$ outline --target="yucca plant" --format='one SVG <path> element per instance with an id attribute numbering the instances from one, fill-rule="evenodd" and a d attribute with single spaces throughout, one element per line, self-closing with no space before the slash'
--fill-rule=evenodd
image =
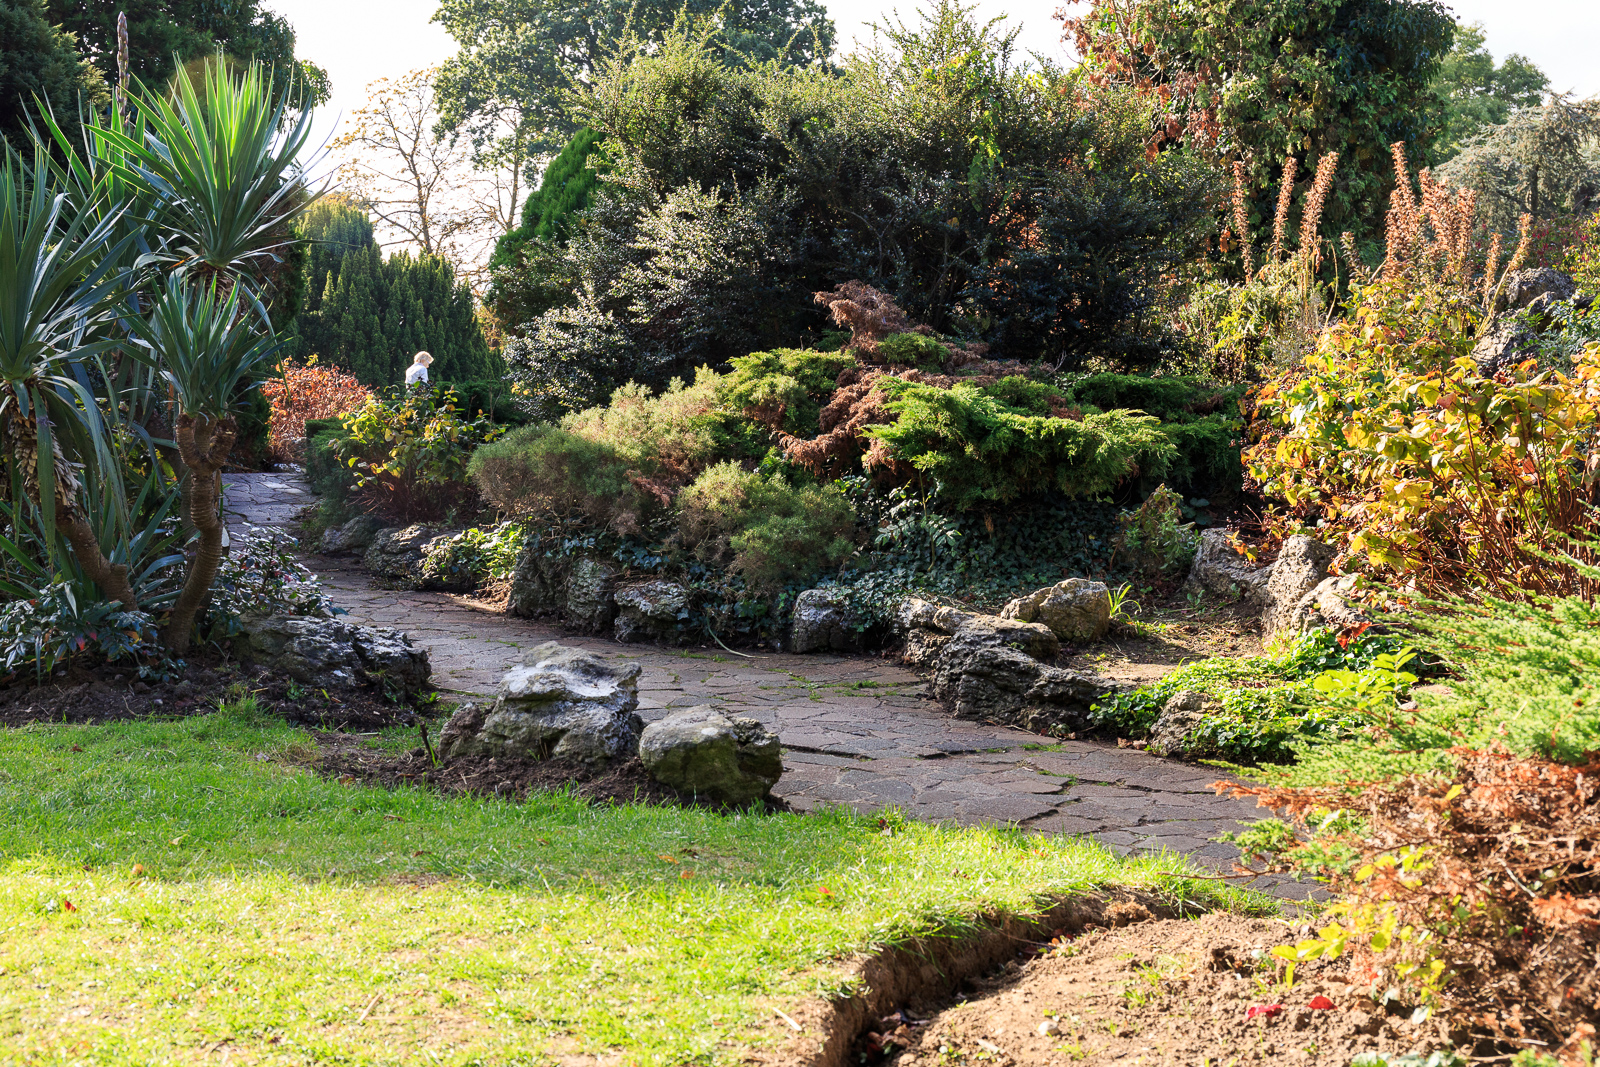
<path id="1" fill-rule="evenodd" d="M 226 547 L 226 530 L 220 512 L 220 477 L 238 432 L 234 413 L 241 386 L 256 382 L 279 348 L 264 307 L 242 287 L 215 275 L 208 278 L 170 274 L 141 331 L 148 348 L 143 357 L 152 361 L 170 388 L 176 413 L 174 432 L 177 451 L 190 476 L 189 521 L 197 533 L 197 546 L 162 638 L 168 648 L 179 654 L 188 649 L 195 617 L 206 601 Z"/>
<path id="2" fill-rule="evenodd" d="M 37 149 L 31 170 L 12 152 L 0 167 L 0 444 L 10 468 L 9 477 L 0 478 L 0 492 L 9 500 L 37 507 L 45 543 L 53 555 L 60 535 L 70 544 L 81 569 L 109 599 L 137 608 L 125 565 L 108 561 L 82 500 L 81 473 L 86 472 L 108 492 L 121 493 L 121 472 L 83 364 L 115 343 L 104 331 L 125 301 L 127 277 L 114 266 L 126 249 L 112 239 L 120 217 L 112 213 L 96 220 L 51 186 L 45 154 Z"/>
<path id="3" fill-rule="evenodd" d="M 133 96 L 140 115 L 137 131 L 109 122 L 90 131 L 123 153 L 124 175 L 148 187 L 162 207 L 155 221 L 161 238 L 154 256 L 172 271 L 222 277 L 254 287 L 283 260 L 282 251 L 296 240 L 289 224 L 317 197 L 306 192 L 297 158 L 311 134 L 311 113 L 292 114 L 290 86 L 278 91 L 269 72 L 254 62 L 234 73 L 220 56 L 205 65 L 202 76 L 176 78 L 168 97 L 138 86 Z"/>

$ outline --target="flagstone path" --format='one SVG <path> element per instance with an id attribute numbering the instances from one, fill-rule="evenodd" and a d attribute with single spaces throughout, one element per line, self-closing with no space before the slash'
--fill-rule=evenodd
<path id="1" fill-rule="evenodd" d="M 569 634 L 547 621 L 520 619 L 489 611 L 469 598 L 440 593 L 377 589 L 355 561 L 314 556 L 307 560 L 352 622 L 399 628 L 430 653 L 436 687 L 457 699 L 486 698 L 523 649 L 550 639 L 642 665 L 639 712 L 648 722 L 674 708 L 712 703 L 728 714 L 754 717 L 779 733 L 784 745 L 784 774 L 774 792 L 798 810 L 839 803 L 869 813 L 892 805 L 916 819 L 1020 825 L 1030 830 L 1089 835 L 1121 853 L 1172 850 L 1223 868 L 1238 852 L 1213 838 L 1263 814 L 1252 802 L 1220 798 L 1207 787 L 1220 776 L 1211 769 L 1098 742 L 1057 741 L 1018 729 L 953 719 L 929 696 L 923 678 L 891 660 L 872 656 L 733 654 L 719 648 L 668 649 Z M 314 497 L 298 473 L 227 475 L 227 507 L 235 538 L 249 533 L 247 527 L 282 528 Z M 1273 885 L 1273 891 L 1302 897 L 1293 885 Z"/>

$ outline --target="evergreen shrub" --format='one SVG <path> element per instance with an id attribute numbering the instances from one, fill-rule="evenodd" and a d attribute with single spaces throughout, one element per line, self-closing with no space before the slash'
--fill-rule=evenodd
<path id="1" fill-rule="evenodd" d="M 757 595 L 774 595 L 788 585 L 811 582 L 826 571 L 839 569 L 854 553 L 855 510 L 845 495 L 832 486 L 793 486 L 782 477 L 747 471 L 729 460 L 706 469 L 677 499 L 680 531 L 684 542 L 701 560 L 723 563 Z"/>
<path id="2" fill-rule="evenodd" d="M 330 452 L 354 474 L 355 487 L 365 509 L 401 522 L 444 519 L 466 512 L 474 503 L 467 475 L 469 459 L 476 448 L 497 438 L 504 430 L 482 416 L 463 419 L 455 393 L 446 386 L 393 391 L 389 396 L 374 400 L 341 419 L 341 433 L 327 436 Z"/>
<path id="3" fill-rule="evenodd" d="M 590 439 L 551 423 L 534 423 L 512 431 L 500 439 L 477 449 L 469 462 L 470 477 L 484 499 L 507 515 L 558 518 L 579 517 L 597 526 L 624 532 L 636 532 L 663 508 L 663 502 L 639 483 L 643 480 L 631 473 L 630 465 L 611 444 Z"/>
<path id="4" fill-rule="evenodd" d="M 936 485 L 943 499 L 960 511 L 981 503 L 996 503 L 1051 489 L 1073 496 L 1096 496 L 1109 493 L 1127 478 L 1141 474 L 1164 474 L 1176 451 L 1153 417 L 1121 411 L 1086 414 L 1077 419 L 1037 415 L 1009 404 L 987 390 L 960 382 L 947 389 L 886 376 L 878 382 L 889 398 L 885 406 L 896 418 L 891 424 L 867 427 L 865 434 L 888 461 Z"/>

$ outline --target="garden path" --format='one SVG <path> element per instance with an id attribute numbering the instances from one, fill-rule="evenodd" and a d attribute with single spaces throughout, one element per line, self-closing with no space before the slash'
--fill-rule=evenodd
<path id="1" fill-rule="evenodd" d="M 1056 741 L 1017 729 L 952 719 L 928 694 L 924 680 L 910 669 L 880 657 L 759 653 L 743 657 L 720 649 L 666 649 L 569 634 L 548 622 L 515 618 L 488 610 L 470 598 L 440 593 L 377 589 L 355 562 L 314 556 L 307 560 L 352 622 L 399 628 L 430 653 L 436 687 L 457 698 L 486 697 L 525 647 L 552 639 L 641 665 L 640 713 L 647 721 L 662 717 L 671 708 L 713 703 L 729 714 L 753 716 L 780 734 L 785 748 L 783 776 L 774 792 L 797 809 L 840 803 L 868 813 L 893 804 L 917 819 L 1020 825 L 1038 831 L 1090 835 L 1121 853 L 1174 850 L 1220 867 L 1238 852 L 1212 838 L 1262 814 L 1251 802 L 1219 798 L 1207 786 L 1219 776 L 1214 770 L 1100 742 Z M 314 497 L 298 473 L 225 475 L 230 524 L 240 537 L 248 525 L 283 528 Z"/>

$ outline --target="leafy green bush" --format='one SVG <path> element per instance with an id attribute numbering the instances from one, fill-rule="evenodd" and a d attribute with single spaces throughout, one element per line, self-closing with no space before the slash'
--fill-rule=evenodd
<path id="1" fill-rule="evenodd" d="M 565 428 L 547 423 L 537 423 L 517 429 L 474 452 L 469 464 L 470 476 L 485 500 L 507 514 L 517 516 L 580 517 L 600 527 L 635 533 L 664 503 L 640 485 L 627 462 L 611 444 L 588 439 Z"/>
<path id="2" fill-rule="evenodd" d="M 131 661 L 141 678 L 164 675 L 173 665 L 166 656 L 155 619 L 146 612 L 124 610 L 119 603 L 103 601 L 93 589 L 70 582 L 55 582 L 37 591 L 37 596 L 0 605 L 0 684 L 29 673 L 41 681 L 76 655 L 112 662 Z"/>
<path id="3" fill-rule="evenodd" d="M 755 428 L 727 416 L 718 401 L 721 378 L 707 367 L 698 369 L 694 385 L 688 386 L 676 378 L 658 395 L 632 381 L 616 390 L 607 404 L 565 416 L 560 425 L 569 432 L 609 447 L 639 473 L 674 488 L 686 483 L 718 459 L 758 455 L 764 450 L 752 440 Z"/>
<path id="4" fill-rule="evenodd" d="M 475 448 L 496 438 L 504 431 L 484 416 L 462 418 L 457 395 L 447 385 L 429 389 L 408 389 L 371 401 L 356 412 L 340 417 L 341 433 L 330 438 L 329 451 L 353 472 L 356 488 L 368 509 L 404 522 L 443 518 L 471 503 L 467 472 L 469 460 Z"/>
<path id="5" fill-rule="evenodd" d="M 1186 574 L 1200 542 L 1192 524 L 1182 524 L 1182 497 L 1163 486 L 1159 486 L 1138 508 L 1121 515 L 1118 551 L 1124 565 L 1136 572 L 1152 577 L 1171 577 Z"/>
<path id="6" fill-rule="evenodd" d="M 1297 763 L 1274 778 L 1295 785 L 1335 784 L 1352 775 L 1364 781 L 1389 780 L 1410 774 L 1447 773 L 1453 769 L 1451 748 L 1484 749 L 1501 746 L 1515 754 L 1578 765 L 1600 746 L 1600 634 L 1600 608 L 1573 597 L 1532 604 L 1493 600 L 1480 605 L 1453 604 L 1450 612 L 1417 618 L 1416 646 L 1448 667 L 1447 692 L 1417 692 L 1417 708 L 1403 716 L 1376 714 L 1361 709 L 1357 681 L 1320 691 L 1317 703 L 1328 713 L 1360 717 L 1368 728 L 1359 739 L 1304 750 Z"/>
<path id="7" fill-rule="evenodd" d="M 679 523 L 683 542 L 704 560 L 722 562 L 757 594 L 773 595 L 789 584 L 808 582 L 828 570 L 840 567 L 854 552 L 855 512 L 847 498 L 835 488 L 823 486 L 794 487 L 780 477 L 748 472 L 731 460 L 709 468 L 677 497 Z"/>
<path id="8" fill-rule="evenodd" d="M 1135 473 L 1164 472 L 1172 461 L 1174 447 L 1160 431 L 1155 417 L 1116 411 L 1084 415 L 1078 420 L 1031 414 L 967 383 L 958 383 L 948 389 L 887 377 L 879 380 L 896 421 L 864 430 L 885 459 L 937 486 L 941 498 L 960 511 L 981 503 L 998 503 L 1050 489 L 1077 496 L 1101 496 Z"/>
<path id="9" fill-rule="evenodd" d="M 274 536 L 248 536 L 234 542 L 220 566 L 211 597 L 197 631 L 207 640 L 220 641 L 240 634 L 239 617 L 246 612 L 328 617 L 337 612 L 317 576 L 302 563 L 296 543 Z"/>
<path id="10" fill-rule="evenodd" d="M 1219 701 L 1219 710 L 1206 716 L 1183 738 L 1183 753 L 1190 758 L 1219 758 L 1243 764 L 1286 763 L 1309 752 L 1311 742 L 1322 744 L 1350 736 L 1364 721 L 1352 707 L 1331 705 L 1322 698 L 1317 681 L 1329 673 L 1383 670 L 1384 657 L 1394 657 L 1401 644 L 1396 637 L 1362 634 L 1343 646 L 1332 632 L 1318 629 L 1298 637 L 1282 655 L 1243 658 L 1217 657 L 1181 666 L 1153 685 L 1107 698 L 1090 709 L 1094 731 L 1137 739 L 1148 735 L 1168 699 L 1185 689 L 1205 693 Z M 1397 691 L 1410 676 L 1398 674 L 1389 666 L 1385 696 L 1388 708 L 1394 709 Z"/>
<path id="11" fill-rule="evenodd" d="M 480 586 L 486 581 L 507 579 L 513 571 L 526 534 L 522 523 L 506 521 L 487 528 L 473 527 L 447 538 L 438 538 L 429 544 L 423 562 L 421 576 L 425 587 L 441 587 L 452 590 L 470 590 Z"/>

